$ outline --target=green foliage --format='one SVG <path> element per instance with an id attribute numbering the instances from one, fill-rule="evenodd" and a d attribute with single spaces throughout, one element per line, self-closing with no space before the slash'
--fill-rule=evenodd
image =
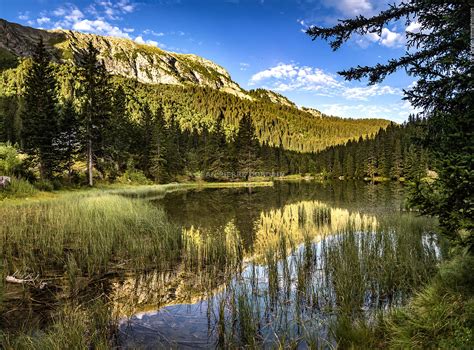
<path id="1" fill-rule="evenodd" d="M 5 176 L 12 175 L 19 172 L 19 170 L 22 164 L 22 160 L 20 157 L 18 149 L 9 143 L 0 143 L 0 176 Z"/>
<path id="2" fill-rule="evenodd" d="M 375 119 L 346 119 L 323 115 L 317 117 L 309 111 L 301 110 L 291 105 L 284 105 L 270 102 L 267 98 L 250 100 L 240 98 L 236 96 L 210 88 L 195 86 L 184 87 L 171 85 L 147 85 L 136 83 L 124 78 L 117 78 L 121 83 L 126 91 L 144 97 L 153 109 L 160 105 L 164 107 L 166 120 L 173 114 L 181 128 L 190 131 L 196 129 L 200 132 L 223 116 L 224 128 L 228 130 L 227 134 L 230 138 L 235 137 L 242 116 L 249 115 L 254 125 L 257 138 L 261 144 L 277 147 L 281 145 L 284 149 L 300 152 L 315 152 L 332 145 L 341 144 L 353 138 L 361 136 L 369 136 L 388 125 L 390 121 Z"/>
<path id="3" fill-rule="evenodd" d="M 81 83 L 80 90 L 77 97 L 81 104 L 81 120 L 83 131 L 83 142 L 87 150 L 87 154 L 89 185 L 93 186 L 93 165 L 97 158 L 103 156 L 104 148 L 104 135 L 109 122 L 112 110 L 112 92 L 108 74 L 106 70 L 103 62 L 98 60 L 98 51 L 90 41 L 82 56 L 83 56 L 79 66 Z"/>
<path id="4" fill-rule="evenodd" d="M 3 48 L 0 48 L 0 70 L 17 67 L 18 63 L 18 57 L 17 57 L 8 51 Z"/>
<path id="5" fill-rule="evenodd" d="M 315 173 L 324 173 L 326 177 L 332 177 L 336 178 L 342 175 L 346 178 L 388 178 L 397 179 L 404 178 L 412 181 L 426 177 L 426 173 L 429 168 L 429 159 L 426 149 L 413 143 L 413 138 L 423 120 L 413 119 L 401 126 L 392 124 L 385 129 L 380 131 L 371 139 L 360 139 L 356 141 L 350 141 L 344 145 L 330 147 L 314 155 Z"/>
<path id="6" fill-rule="evenodd" d="M 99 276 L 118 264 L 127 263 L 128 269 L 154 267 L 165 267 L 174 262 L 181 243 L 180 231 L 166 219 L 166 214 L 149 203 L 111 194 L 73 195 L 56 201 L 27 204 L 21 207 L 13 205 L 3 207 L 0 219 L 0 240 L 1 252 L 7 273 L 18 272 L 40 274 L 47 270 L 65 271 L 71 258 L 75 260 L 78 268 L 85 274 L 91 276 Z"/>
<path id="7" fill-rule="evenodd" d="M 468 349 L 474 347 L 474 281 L 472 272 L 474 268 L 474 260 L 472 256 L 459 256 L 444 264 L 440 269 L 438 274 L 428 286 L 418 293 L 406 308 L 395 310 L 387 322 L 388 328 L 388 342 L 392 348 L 406 348 L 419 349 L 432 348 L 447 349 L 464 348 Z"/>
<path id="8" fill-rule="evenodd" d="M 22 198 L 26 197 L 31 196 L 37 193 L 37 189 L 26 180 L 19 178 L 12 178 L 10 185 L 5 189 L 0 191 L 0 199 L 9 198 L 9 197 L 16 198 Z"/>
<path id="9" fill-rule="evenodd" d="M 50 192 L 54 190 L 54 186 L 52 182 L 48 180 L 38 180 L 34 185 L 37 189 L 41 191 Z"/>
<path id="10" fill-rule="evenodd" d="M 106 349 L 110 347 L 110 338 L 114 330 L 114 327 L 111 322 L 111 312 L 108 306 L 100 300 L 87 307 L 81 306 L 71 303 L 64 305 L 60 311 L 54 318 L 52 324 L 44 330 L 32 334 L 28 333 L 22 333 L 13 335 L 0 331 L 0 346 L 4 349 L 39 350 L 62 349 L 66 348 L 71 349 L 86 349 L 90 348 L 99 349 Z"/>

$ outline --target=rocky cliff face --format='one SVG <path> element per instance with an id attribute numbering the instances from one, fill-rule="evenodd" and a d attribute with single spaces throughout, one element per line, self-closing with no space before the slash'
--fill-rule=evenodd
<path id="1" fill-rule="evenodd" d="M 139 44 L 127 39 L 108 37 L 65 30 L 58 30 L 48 31 L 27 27 L 0 19 L 0 48 L 6 52 L 21 57 L 30 56 L 36 44 L 41 38 L 57 61 L 74 60 L 79 59 L 82 51 L 90 40 L 99 51 L 99 54 L 109 73 L 135 79 L 143 83 L 153 84 L 196 85 L 208 87 L 236 95 L 242 98 L 251 98 L 241 87 L 232 80 L 228 72 L 222 67 L 211 61 L 195 55 L 174 53 L 162 50 L 154 46 Z"/>

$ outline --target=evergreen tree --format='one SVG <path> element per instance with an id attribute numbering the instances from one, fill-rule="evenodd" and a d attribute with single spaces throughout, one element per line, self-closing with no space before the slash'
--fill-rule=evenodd
<path id="1" fill-rule="evenodd" d="M 132 157 L 131 153 L 132 141 L 135 135 L 135 126 L 130 122 L 127 109 L 128 99 L 124 90 L 120 85 L 112 91 L 111 111 L 110 118 L 106 126 L 108 126 L 104 132 L 105 145 L 104 154 L 111 172 L 113 172 L 112 179 L 122 170 L 126 167 L 128 160 Z"/>
<path id="2" fill-rule="evenodd" d="M 88 182 L 89 186 L 93 186 L 93 168 L 99 157 L 103 155 L 104 146 L 103 141 L 104 132 L 108 126 L 111 112 L 111 88 L 107 71 L 103 63 L 98 58 L 98 51 L 90 41 L 86 50 L 83 52 L 82 59 L 79 63 L 81 78 L 81 88 L 79 94 L 82 104 L 82 115 L 83 137 L 84 148 L 86 149 L 87 157 Z"/>
<path id="3" fill-rule="evenodd" d="M 229 171 L 229 164 L 228 149 L 227 145 L 226 138 L 223 128 L 223 116 L 217 120 L 217 121 L 213 130 L 208 136 L 207 149 L 206 169 L 209 174 L 211 178 L 223 177 L 224 174 Z"/>
<path id="4" fill-rule="evenodd" d="M 401 143 L 399 138 L 398 137 L 395 141 L 394 147 L 393 151 L 392 164 L 390 171 L 390 177 L 393 178 L 398 179 L 402 176 L 403 170 L 403 163 Z"/>
<path id="5" fill-rule="evenodd" d="M 22 116 L 22 140 L 25 151 L 31 156 L 35 157 L 39 161 L 40 175 L 42 179 L 50 179 L 57 167 L 59 162 L 55 140 L 58 132 L 58 120 L 56 86 L 56 82 L 50 62 L 50 58 L 41 38 L 34 50 L 32 65 L 25 80 L 24 109 Z"/>
<path id="6" fill-rule="evenodd" d="M 156 181 L 163 182 L 167 181 L 169 177 L 168 161 L 167 157 L 168 152 L 167 147 L 167 132 L 163 112 L 163 110 L 160 106 L 156 111 L 153 118 L 153 123 L 146 123 L 152 132 L 147 136 L 150 137 L 150 142 L 147 147 L 149 147 L 149 154 L 150 158 L 149 162 L 149 166 L 146 172 Z M 148 133 L 146 129 L 144 133 Z"/>
<path id="7" fill-rule="evenodd" d="M 238 152 L 237 163 L 237 170 L 241 177 L 243 177 L 248 180 L 252 172 L 258 171 L 261 161 L 258 157 L 259 144 L 255 134 L 255 129 L 249 115 L 248 114 L 243 116 L 239 124 L 239 129 L 236 140 L 237 152 Z"/>
<path id="8" fill-rule="evenodd" d="M 57 139 L 62 169 L 66 170 L 69 176 L 69 180 L 72 173 L 72 167 L 74 163 L 75 157 L 78 153 L 80 149 L 80 140 L 79 135 L 80 129 L 79 119 L 72 100 L 68 99 L 63 104 L 60 115 L 59 134 Z"/>

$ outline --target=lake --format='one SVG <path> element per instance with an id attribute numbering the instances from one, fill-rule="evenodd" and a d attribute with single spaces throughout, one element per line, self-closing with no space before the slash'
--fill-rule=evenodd
<path id="1" fill-rule="evenodd" d="M 163 209 L 170 221 L 181 228 L 183 235 L 183 258 L 169 269 L 129 274 L 112 278 L 108 294 L 119 321 L 118 345 L 125 348 L 205 348 L 254 346 L 271 348 L 280 346 L 300 348 L 332 347 L 341 342 L 348 325 L 358 322 L 369 324 L 392 308 L 405 303 L 412 293 L 434 273 L 436 264 L 443 258 L 436 233 L 436 220 L 405 211 L 405 188 L 395 183 L 373 184 L 361 182 L 338 181 L 329 183 L 301 182 L 277 182 L 271 187 L 188 190 L 169 193 L 158 199 L 144 199 Z"/>

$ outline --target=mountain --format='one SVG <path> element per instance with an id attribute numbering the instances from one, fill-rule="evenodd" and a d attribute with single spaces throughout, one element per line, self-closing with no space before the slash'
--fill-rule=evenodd
<path id="1" fill-rule="evenodd" d="M 249 115 L 253 121 L 259 141 L 270 146 L 281 146 L 285 149 L 300 152 L 314 152 L 361 137 L 370 136 L 391 123 L 382 119 L 346 119 L 326 115 L 314 109 L 300 108 L 287 98 L 270 90 L 260 89 L 246 91 L 233 81 L 226 69 L 211 61 L 195 55 L 172 53 L 153 46 L 140 44 L 127 39 L 86 34 L 68 30 L 44 30 L 27 27 L 0 19 L 0 118 L 14 120 L 7 123 L 14 126 L 22 105 L 7 96 L 21 95 L 21 84 L 27 64 L 24 58 L 30 56 L 35 45 L 41 37 L 58 66 L 60 90 L 63 94 L 73 94 L 76 73 L 73 68 L 90 40 L 97 48 L 106 68 L 114 77 L 115 83 L 123 86 L 128 96 L 134 99 L 146 100 L 152 107 L 163 106 L 167 118 L 173 116 L 184 130 L 201 130 L 210 127 L 213 122 L 223 117 L 227 136 L 235 135 L 243 115 Z M 137 113 L 133 120 L 141 119 Z"/>
<path id="2" fill-rule="evenodd" d="M 70 59 L 74 60 L 79 59 L 81 52 L 90 40 L 96 48 L 108 71 L 112 74 L 134 79 L 147 84 L 196 85 L 209 87 L 233 94 L 240 97 L 249 98 L 248 94 L 236 83 L 232 80 L 228 72 L 222 67 L 209 60 L 190 54 L 181 54 L 164 51 L 155 46 L 140 44 L 124 38 L 107 37 L 68 30 L 43 30 L 27 27 L 0 19 L 0 48 L 12 55 L 21 57 L 30 56 L 36 43 L 41 38 L 57 61 Z"/>

